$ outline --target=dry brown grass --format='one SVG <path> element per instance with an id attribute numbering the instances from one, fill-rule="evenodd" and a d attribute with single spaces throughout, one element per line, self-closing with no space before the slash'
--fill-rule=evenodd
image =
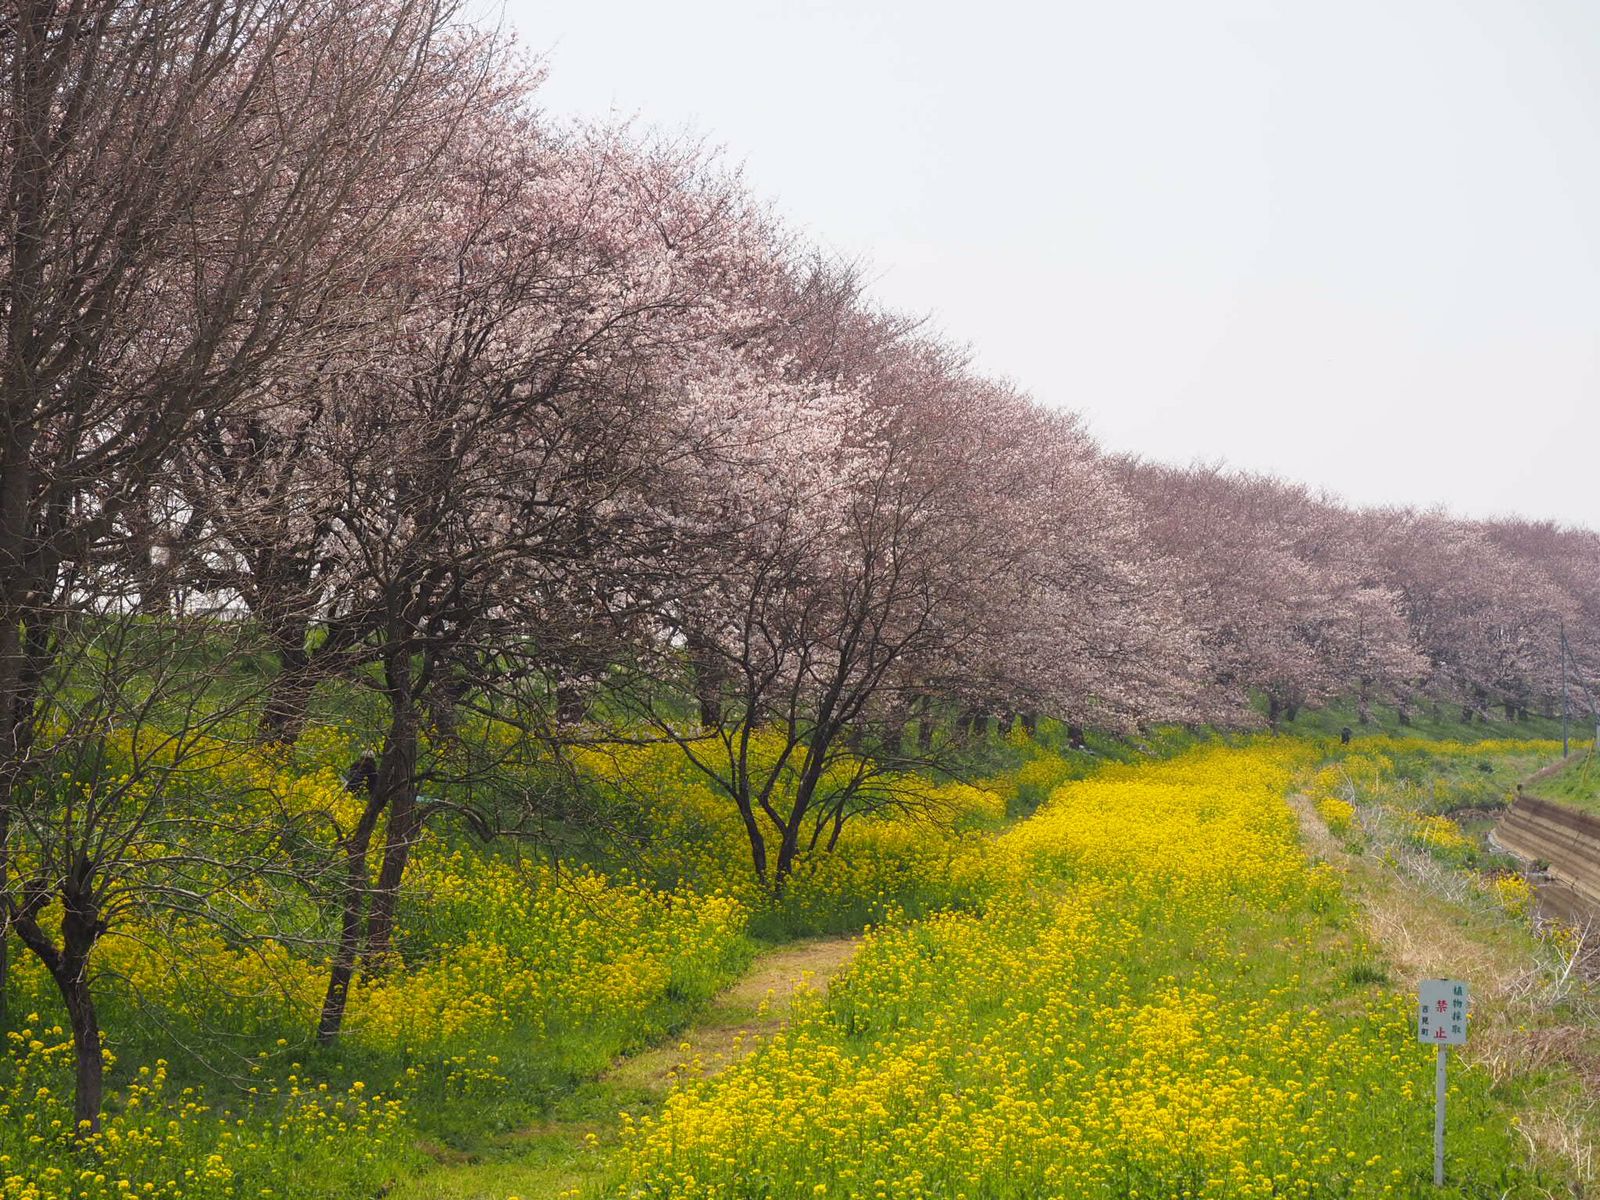
<path id="1" fill-rule="evenodd" d="M 1472 1040 L 1461 1052 L 1462 1061 L 1486 1070 L 1496 1086 L 1519 1083 L 1518 1126 L 1535 1161 L 1570 1181 L 1572 1196 L 1592 1195 L 1600 1178 L 1595 1141 L 1600 1134 L 1600 1001 L 1574 970 L 1574 957 L 1541 953 L 1513 931 L 1499 928 L 1463 903 L 1453 880 L 1435 879 L 1432 870 L 1393 870 L 1371 857 L 1347 854 L 1305 796 L 1291 799 L 1307 851 L 1343 871 L 1349 895 L 1360 907 L 1369 939 L 1401 981 L 1443 976 L 1470 980 L 1474 998 Z"/>

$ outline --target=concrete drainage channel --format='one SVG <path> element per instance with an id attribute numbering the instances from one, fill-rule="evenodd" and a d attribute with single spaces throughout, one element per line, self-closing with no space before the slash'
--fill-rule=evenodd
<path id="1" fill-rule="evenodd" d="M 1600 923 L 1600 818 L 1551 802 L 1525 796 L 1518 798 L 1496 825 L 1491 837 L 1493 844 L 1527 863 L 1549 865 L 1528 875 L 1538 889 L 1541 915 L 1583 927 Z"/>

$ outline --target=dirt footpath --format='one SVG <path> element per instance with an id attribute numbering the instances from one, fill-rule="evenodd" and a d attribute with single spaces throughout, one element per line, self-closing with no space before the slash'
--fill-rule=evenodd
<path id="1" fill-rule="evenodd" d="M 758 956 L 750 971 L 717 997 L 700 1018 L 673 1043 L 659 1045 L 618 1061 L 602 1078 L 607 1082 L 663 1090 L 684 1073 L 713 1074 L 754 1049 L 759 1042 L 780 1028 L 797 996 L 809 992 L 825 992 L 829 983 L 852 959 L 859 944 L 859 937 L 839 937 L 812 940 L 776 949 Z"/>

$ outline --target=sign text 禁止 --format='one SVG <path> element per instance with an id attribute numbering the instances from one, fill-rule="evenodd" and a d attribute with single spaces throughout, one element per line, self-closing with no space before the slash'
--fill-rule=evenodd
<path id="1" fill-rule="evenodd" d="M 1464 981 L 1445 979 L 1426 979 L 1419 984 L 1418 1001 L 1418 1042 L 1440 1046 L 1466 1044 L 1468 995 L 1467 986 Z"/>

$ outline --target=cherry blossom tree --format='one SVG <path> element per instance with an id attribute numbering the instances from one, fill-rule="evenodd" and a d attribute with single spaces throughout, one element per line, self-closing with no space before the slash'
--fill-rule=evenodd
<path id="1" fill-rule="evenodd" d="M 108 921 L 103 885 L 129 840 L 69 830 L 100 853 L 76 859 L 70 872 L 39 875 L 61 857 L 37 843 L 19 860 L 11 835 L 39 764 L 73 748 L 36 740 L 69 615 L 95 604 L 95 575 L 110 545 L 150 523 L 173 450 L 194 435 L 203 416 L 245 402 L 270 374 L 323 355 L 341 322 L 341 301 L 362 280 L 399 204 L 421 180 L 449 133 L 446 98 L 472 86 L 451 34 L 452 10 L 440 0 L 353 0 L 335 5 L 286 0 L 166 0 L 153 4 L 18 0 L 0 37 L 5 136 L 0 148 L 4 239 L 0 262 L 0 701 L 0 910 L 56 980 L 73 1021 L 79 1073 L 76 1114 L 92 1127 L 98 1120 L 101 1068 L 87 975 L 88 952 Z M 28 924 L 44 895 L 55 895 L 70 916 L 57 937 Z M 64 829 L 20 813 L 36 842 Z"/>
<path id="2" fill-rule="evenodd" d="M 1152 536 L 1174 565 L 1186 618 L 1201 636 L 1214 686 L 1229 694 L 1239 713 L 1250 691 L 1264 692 L 1272 726 L 1305 704 L 1321 702 L 1340 694 L 1355 694 L 1364 713 L 1375 690 L 1404 691 L 1426 672 L 1398 606 L 1400 600 L 1345 528 L 1342 510 L 1329 500 L 1271 478 L 1227 473 L 1201 467 L 1182 469 L 1127 462 L 1122 475 L 1141 503 Z"/>
<path id="3" fill-rule="evenodd" d="M 1436 697 L 1459 699 L 1464 719 L 1487 716 L 1487 705 L 1498 700 L 1513 714 L 1524 712 L 1535 697 L 1554 695 L 1559 688 L 1559 628 L 1575 611 L 1571 599 L 1533 562 L 1520 562 L 1495 543 L 1484 527 L 1432 512 L 1401 510 L 1378 510 L 1365 516 L 1366 536 L 1372 558 L 1397 594 L 1413 635 L 1429 663 L 1429 688 Z"/>

